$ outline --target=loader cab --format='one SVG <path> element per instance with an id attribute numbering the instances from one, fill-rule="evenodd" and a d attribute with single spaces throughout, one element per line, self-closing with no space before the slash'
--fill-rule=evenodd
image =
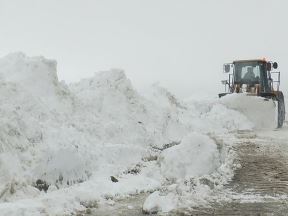
<path id="1" fill-rule="evenodd" d="M 244 60 L 240 61 L 235 61 L 233 62 L 234 68 L 233 74 L 234 80 L 234 86 L 240 88 L 244 86 L 247 88 L 247 92 L 252 91 L 251 93 L 256 93 L 256 91 L 263 92 L 271 92 L 271 89 L 269 81 L 271 78 L 270 73 L 267 69 L 267 62 L 263 60 Z"/>
<path id="2" fill-rule="evenodd" d="M 219 98 L 223 96 L 230 93 L 247 93 L 253 95 L 257 95 L 259 96 L 265 94 L 271 94 L 274 90 L 279 91 L 280 79 L 280 72 L 275 72 L 274 69 L 277 69 L 278 65 L 276 62 L 267 61 L 264 59 L 257 59 L 253 60 L 238 60 L 231 62 L 233 63 L 224 64 L 224 72 L 229 74 L 228 79 L 221 82 L 225 85 L 225 93 L 219 94 Z M 271 74 L 274 74 L 272 79 Z M 279 77 L 275 77 L 276 74 Z"/>
<path id="3" fill-rule="evenodd" d="M 269 101 L 271 99 L 277 104 L 278 114 L 277 121 L 278 119 L 278 128 L 282 127 L 285 119 L 285 105 L 283 92 L 279 90 L 280 82 L 280 71 L 274 71 L 278 68 L 278 64 L 276 62 L 268 61 L 264 59 L 258 59 L 254 60 L 238 60 L 231 63 L 227 63 L 223 65 L 224 72 L 229 75 L 227 79 L 221 81 L 225 88 L 225 92 L 220 93 L 218 94 L 219 98 L 234 93 L 244 93 L 249 96 L 255 96 L 264 98 L 265 101 Z"/>

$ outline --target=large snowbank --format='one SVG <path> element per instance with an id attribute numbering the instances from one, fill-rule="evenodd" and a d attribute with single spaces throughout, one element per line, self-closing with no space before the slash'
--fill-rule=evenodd
<path id="1" fill-rule="evenodd" d="M 217 99 L 209 100 L 192 100 L 186 103 L 178 99 L 165 89 L 155 85 L 150 88 L 152 97 L 140 96 L 122 70 L 113 70 L 96 73 L 94 77 L 69 85 L 58 81 L 56 70 L 56 62 L 42 57 L 28 57 L 20 52 L 6 56 L 0 60 L 0 202 L 0 212 L 6 215 L 66 214 L 84 209 L 87 203 L 104 201 L 113 197 L 158 189 L 164 184 L 169 184 L 168 178 L 179 179 L 177 190 L 182 187 L 182 178 L 198 177 L 221 171 L 226 165 L 214 142 L 211 138 L 215 135 L 226 134 L 231 131 L 252 129 L 253 125 L 246 116 L 236 110 L 228 109 L 230 105 Z M 49 186 L 47 193 L 36 189 L 37 182 Z M 115 183 L 110 180 L 111 175 L 119 181 Z M 226 175 L 219 175 L 220 180 Z"/>

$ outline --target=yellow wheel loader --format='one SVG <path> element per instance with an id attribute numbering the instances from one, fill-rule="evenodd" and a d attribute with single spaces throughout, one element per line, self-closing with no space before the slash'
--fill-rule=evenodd
<path id="1" fill-rule="evenodd" d="M 221 82 L 225 85 L 225 92 L 218 94 L 220 98 L 228 94 L 237 93 L 245 93 L 251 96 L 257 96 L 265 98 L 274 100 L 278 105 L 278 116 L 277 122 L 278 128 L 282 127 L 285 119 L 285 108 L 284 97 L 283 92 L 279 90 L 280 82 L 280 72 L 275 70 L 279 67 L 278 66 L 277 62 L 266 61 L 266 59 L 256 59 L 252 60 L 237 60 L 230 63 L 224 64 L 223 68 L 224 72 L 228 74 L 228 79 Z"/>

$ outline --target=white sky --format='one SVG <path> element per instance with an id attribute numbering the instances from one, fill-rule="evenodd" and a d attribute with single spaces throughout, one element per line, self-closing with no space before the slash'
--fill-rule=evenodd
<path id="1" fill-rule="evenodd" d="M 216 94 L 223 89 L 220 82 L 223 78 L 222 69 L 222 64 L 236 59 L 257 58 L 265 58 L 278 61 L 279 68 L 282 72 L 282 87 L 287 93 L 288 83 L 288 24 L 287 1 L 276 0 L 272 1 L 264 0 L 197 0 L 71 0 L 0 0 L 0 56 L 6 55 L 11 52 L 22 51 L 30 56 L 39 55 L 58 60 L 58 77 L 68 82 L 75 81 L 91 76 L 97 71 L 112 68 L 123 68 L 136 88 L 141 89 L 152 83 L 159 81 L 164 86 L 179 96 L 186 97 L 197 94 Z"/>

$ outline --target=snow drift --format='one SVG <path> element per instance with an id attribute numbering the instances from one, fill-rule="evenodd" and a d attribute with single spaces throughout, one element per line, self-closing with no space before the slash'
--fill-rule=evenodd
<path id="1" fill-rule="evenodd" d="M 0 202 L 0 211 L 5 215 L 28 215 L 45 213 L 52 215 L 74 212 L 85 208 L 83 203 L 105 200 L 109 197 L 154 190 L 167 183 L 167 178 L 177 179 L 207 175 L 217 171 L 222 164 L 216 144 L 211 138 L 215 134 L 224 134 L 232 131 L 252 129 L 253 123 L 242 113 L 229 108 L 231 104 L 214 99 L 210 100 L 193 100 L 186 102 L 179 100 L 168 91 L 158 85 L 151 86 L 152 97 L 144 97 L 137 92 L 122 70 L 113 70 L 97 73 L 91 78 L 69 85 L 58 81 L 56 70 L 56 62 L 42 57 L 28 57 L 22 53 L 14 53 L 0 59 Z M 120 182 L 114 183 L 109 179 L 114 176 Z"/>

